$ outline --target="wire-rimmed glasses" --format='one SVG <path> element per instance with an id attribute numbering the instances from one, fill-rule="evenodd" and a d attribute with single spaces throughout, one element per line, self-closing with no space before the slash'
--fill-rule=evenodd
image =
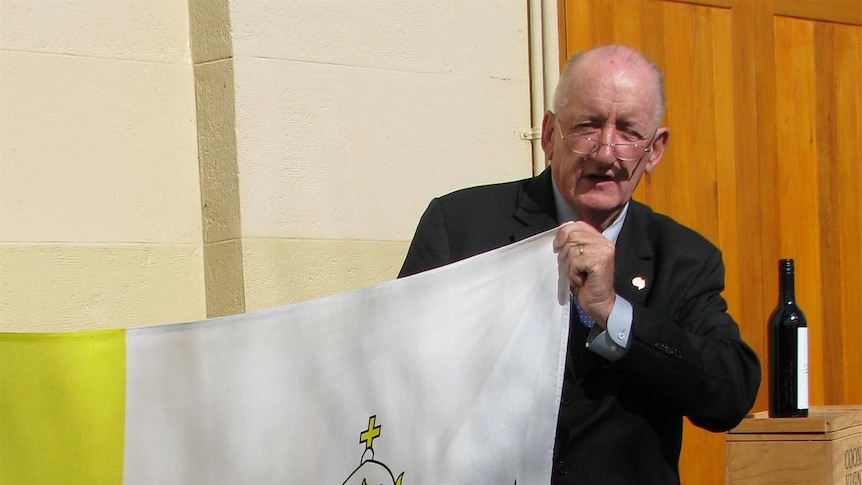
<path id="1" fill-rule="evenodd" d="M 615 158 L 621 161 L 631 162 L 640 160 L 645 154 L 650 152 L 652 148 L 652 144 L 657 133 L 657 127 L 652 137 L 633 143 L 604 143 L 593 137 L 577 134 L 571 134 L 563 136 L 561 127 L 557 119 L 557 128 L 563 141 L 568 149 L 573 152 L 580 155 L 592 155 L 602 146 L 609 146 Z"/>

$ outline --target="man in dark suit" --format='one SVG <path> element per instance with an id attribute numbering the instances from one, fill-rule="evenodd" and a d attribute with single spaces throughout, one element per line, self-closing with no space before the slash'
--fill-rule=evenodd
<path id="1" fill-rule="evenodd" d="M 760 364 L 754 352 L 744 343 L 720 293 L 724 287 L 724 269 L 720 251 L 700 235 L 630 198 L 643 174 L 651 172 L 660 161 L 670 133 L 661 124 L 664 106 L 661 72 L 637 52 L 622 46 L 603 46 L 575 56 L 564 67 L 552 106 L 543 119 L 542 147 L 551 166 L 535 178 L 461 190 L 432 201 L 422 217 L 399 276 L 407 276 L 491 250 L 559 226 L 554 243 L 561 265 L 570 279 L 573 307 L 567 362 L 557 427 L 552 483 L 559 484 L 679 484 L 678 464 L 684 416 L 697 426 L 716 432 L 733 428 L 753 406 L 760 380 Z"/>

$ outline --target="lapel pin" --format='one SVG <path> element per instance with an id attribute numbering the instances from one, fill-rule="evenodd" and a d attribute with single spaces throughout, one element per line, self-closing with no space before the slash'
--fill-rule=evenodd
<path id="1" fill-rule="evenodd" d="M 646 286 L 646 280 L 641 276 L 635 276 L 631 281 L 632 285 L 638 289 L 639 291 L 644 289 Z"/>

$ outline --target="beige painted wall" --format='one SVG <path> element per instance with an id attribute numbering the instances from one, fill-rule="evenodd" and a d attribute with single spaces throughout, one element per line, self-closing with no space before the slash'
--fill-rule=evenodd
<path id="1" fill-rule="evenodd" d="M 531 175 L 531 146 L 518 136 L 530 123 L 527 5 L 522 1 L 344 1 L 330 2 L 231 2 L 231 20 L 234 34 L 237 140 L 247 309 L 257 309 L 372 285 L 395 277 L 422 211 L 432 197 L 469 185 L 520 178 Z"/>
<path id="2" fill-rule="evenodd" d="M 387 1 L 193 0 L 0 0 L 0 331 L 32 331 L 99 328 L 168 323 L 276 306 L 363 287 L 394 278 L 421 212 L 431 198 L 461 187 L 528 176 L 532 171 L 531 146 L 519 136 L 530 128 L 527 2 L 512 0 Z"/>
<path id="3" fill-rule="evenodd" d="M 198 319 L 204 317 L 202 260 L 193 76 L 189 52 L 188 7 L 176 0 L 111 2 L 103 1 L 1 0 L 0 5 L 0 329 L 30 331 L 104 328 Z"/>

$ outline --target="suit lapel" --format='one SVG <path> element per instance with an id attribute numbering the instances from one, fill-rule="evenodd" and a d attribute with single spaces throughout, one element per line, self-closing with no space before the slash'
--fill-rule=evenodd
<path id="1" fill-rule="evenodd" d="M 653 252 L 649 242 L 646 223 L 649 216 L 649 209 L 637 202 L 631 201 L 627 215 L 615 247 L 615 271 L 614 286 L 617 293 L 634 305 L 644 305 L 650 292 L 654 274 L 654 263 Z"/>
<path id="2" fill-rule="evenodd" d="M 557 226 L 555 204 L 553 198 L 553 191 L 551 183 L 551 169 L 547 169 L 538 176 L 530 179 L 520 186 L 515 209 L 512 217 L 520 224 L 514 225 L 510 241 L 514 242 L 551 229 Z"/>
<path id="3" fill-rule="evenodd" d="M 635 305 L 644 305 L 650 292 L 654 274 L 654 261 L 652 248 L 649 243 L 647 224 L 651 212 L 649 208 L 635 201 L 631 201 L 628 213 L 616 243 L 615 271 L 614 286 L 617 293 Z M 513 218 L 519 222 L 512 228 L 511 242 L 518 241 L 553 228 L 557 226 L 555 205 L 551 179 L 551 170 L 547 169 L 538 176 L 528 180 L 520 187 Z"/>

